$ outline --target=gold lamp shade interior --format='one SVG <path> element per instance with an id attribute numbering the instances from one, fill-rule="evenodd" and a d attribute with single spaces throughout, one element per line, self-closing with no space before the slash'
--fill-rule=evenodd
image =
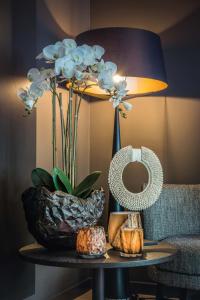
<path id="1" fill-rule="evenodd" d="M 148 78 L 130 77 L 125 77 L 127 82 L 127 91 L 128 89 L 127 95 L 128 97 L 133 96 L 133 97 L 138 96 L 148 95 L 148 94 L 156 92 L 161 91 L 167 88 L 168 84 L 165 82 L 160 80 Z M 94 97 L 101 99 L 108 99 L 110 96 L 106 92 L 106 91 L 102 89 L 96 84 L 94 82 L 88 81 L 87 84 L 89 87 L 83 92 L 83 88 L 79 88 L 79 91 L 86 95 Z M 67 88 L 69 88 L 69 84 L 67 82 Z M 75 87 L 74 89 L 76 91 L 78 91 Z"/>

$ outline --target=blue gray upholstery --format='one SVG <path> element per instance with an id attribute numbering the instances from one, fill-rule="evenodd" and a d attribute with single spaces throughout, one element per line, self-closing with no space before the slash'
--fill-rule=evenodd
<path id="1" fill-rule="evenodd" d="M 168 242 L 176 246 L 178 250 L 177 256 L 175 258 L 172 262 L 163 264 L 156 267 L 151 267 L 149 271 L 150 277 L 155 281 L 166 285 L 191 289 L 200 290 L 200 185 L 164 185 L 163 190 L 157 202 L 152 206 L 143 212 L 144 218 L 144 230 L 146 239 L 163 240 Z"/>
<path id="2" fill-rule="evenodd" d="M 185 274 L 169 272 L 169 271 L 160 270 L 160 269 L 154 266 L 149 268 L 148 273 L 149 277 L 154 281 L 161 284 L 172 287 L 176 287 L 185 289 L 194 290 L 200 290 L 200 277 L 195 275 L 191 276 Z"/>

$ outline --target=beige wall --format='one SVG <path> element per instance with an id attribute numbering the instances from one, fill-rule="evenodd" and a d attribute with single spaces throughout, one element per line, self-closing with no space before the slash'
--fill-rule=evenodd
<path id="1" fill-rule="evenodd" d="M 128 115 L 128 119 L 125 120 L 121 119 L 121 126 L 122 146 L 131 145 L 135 147 L 146 146 L 155 151 L 159 157 L 163 165 L 165 182 L 180 183 L 197 183 L 200 179 L 200 163 L 199 159 L 200 141 L 199 131 L 200 125 L 200 94 L 197 88 L 198 84 L 192 85 L 194 78 L 198 79 L 199 59 L 195 60 L 193 50 L 199 46 L 188 42 L 190 34 L 197 32 L 197 18 L 196 14 L 199 1 L 137 1 L 91 0 L 91 28 L 118 26 L 136 27 L 151 30 L 161 34 L 164 44 L 165 59 L 169 82 L 172 88 L 162 96 L 132 99 L 133 109 Z M 107 190 L 107 176 L 111 155 L 114 111 L 113 113 L 110 103 L 102 102 L 91 102 L 91 149 L 90 162 L 92 170 L 99 169 L 103 171 L 103 175 L 100 182 Z M 142 182 L 147 179 L 146 172 L 141 168 L 130 168 L 125 173 L 125 184 L 132 190 L 138 190 Z M 186 65 L 187 60 L 192 61 Z M 187 77 L 189 73 L 191 77 Z M 165 97 L 165 94 L 170 96 Z"/>
<path id="2" fill-rule="evenodd" d="M 88 30 L 90 26 L 90 0 L 44 0 L 45 3 L 50 13 L 55 21 L 62 31 L 66 33 L 68 35 L 73 37 L 77 35 L 83 31 Z"/>
<path id="3" fill-rule="evenodd" d="M 155 31 L 153 32 L 159 33 L 169 28 L 179 22 L 186 17 L 196 9 L 199 5 L 199 0 L 191 0 L 193 1 L 185 0 L 170 0 L 166 1 L 156 0 L 148 1 L 150 0 L 122 0 L 124 1 L 116 0 L 91 0 L 91 28 L 110 27 L 120 26 L 125 27 L 132 27 L 145 29 Z"/>
<path id="4" fill-rule="evenodd" d="M 164 178 L 166 182 L 197 183 L 199 179 L 199 172 L 200 164 L 199 160 L 200 138 L 199 132 L 200 120 L 200 103 L 198 99 L 184 99 L 168 97 L 148 97 L 131 100 L 134 109 L 128 114 L 128 119 L 121 119 L 121 132 L 122 146 L 131 145 L 135 147 L 145 146 L 150 148 L 157 153 L 162 163 L 164 171 Z M 113 121 L 114 113 L 110 103 L 106 102 L 93 102 L 91 106 L 91 170 L 102 170 L 104 175 L 101 178 L 100 182 L 103 186 L 107 187 L 107 175 L 111 157 L 112 145 Z M 126 184 L 132 189 L 138 190 L 141 184 L 146 178 L 144 170 L 140 169 L 138 174 L 135 168 L 128 173 L 125 180 Z"/>

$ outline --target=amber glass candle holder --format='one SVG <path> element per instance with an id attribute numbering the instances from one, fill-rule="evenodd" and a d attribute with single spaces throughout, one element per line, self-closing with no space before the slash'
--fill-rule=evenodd
<path id="1" fill-rule="evenodd" d="M 128 212 L 112 212 L 110 215 L 108 229 L 108 239 L 111 246 L 116 250 L 118 250 L 123 251 L 122 240 L 122 229 L 126 228 L 135 229 L 142 229 L 140 214 L 137 212 L 130 212 L 126 211 Z"/>
<path id="2" fill-rule="evenodd" d="M 108 230 L 108 236 L 109 242 L 114 249 L 120 251 L 120 255 L 127 257 L 137 257 L 142 255 L 143 247 L 143 231 L 141 222 L 140 213 L 138 212 L 130 212 L 113 212 L 110 214 Z"/>
<path id="3" fill-rule="evenodd" d="M 128 257 L 137 257 L 142 255 L 143 249 L 143 229 L 139 228 L 122 228 L 121 231 L 121 242 L 122 248 L 120 254 L 121 256 Z"/>
<path id="4" fill-rule="evenodd" d="M 106 252 L 106 240 L 105 231 L 103 227 L 99 226 L 91 226 L 93 227 L 84 228 L 79 230 L 77 235 L 76 248 L 78 255 L 84 258 L 95 258 L 102 257 Z"/>

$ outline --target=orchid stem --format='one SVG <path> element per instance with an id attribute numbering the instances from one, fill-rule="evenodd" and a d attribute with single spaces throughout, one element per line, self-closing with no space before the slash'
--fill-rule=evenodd
<path id="1" fill-rule="evenodd" d="M 52 83 L 53 87 L 52 102 L 52 155 L 53 165 L 53 169 L 56 165 L 56 79 L 54 79 L 54 81 Z"/>
<path id="2" fill-rule="evenodd" d="M 65 159 L 66 161 L 65 152 L 65 147 L 64 143 L 65 137 L 65 126 L 64 121 L 63 108 L 62 97 L 62 93 L 59 93 L 58 98 L 60 111 L 61 133 L 61 141 L 62 157 L 62 168 L 65 173 L 66 173 L 66 164 Z"/>
<path id="3" fill-rule="evenodd" d="M 74 123 L 74 129 L 73 146 L 73 165 L 72 169 L 73 171 L 72 175 L 72 180 L 74 187 L 76 184 L 76 170 L 77 166 L 76 164 L 77 148 L 77 140 L 78 124 L 79 112 L 81 97 L 79 101 L 78 100 L 78 95 L 76 95 L 75 106 Z"/>
<path id="4" fill-rule="evenodd" d="M 73 140 L 73 128 L 72 119 L 73 109 L 72 105 L 73 99 L 73 90 L 71 87 L 69 90 L 69 121 L 68 126 L 69 124 L 69 162 L 68 160 L 69 166 L 69 178 L 72 185 L 72 188 L 74 188 L 74 186 L 72 180 L 72 160 L 73 154 L 72 150 L 73 144 L 72 146 Z"/>

